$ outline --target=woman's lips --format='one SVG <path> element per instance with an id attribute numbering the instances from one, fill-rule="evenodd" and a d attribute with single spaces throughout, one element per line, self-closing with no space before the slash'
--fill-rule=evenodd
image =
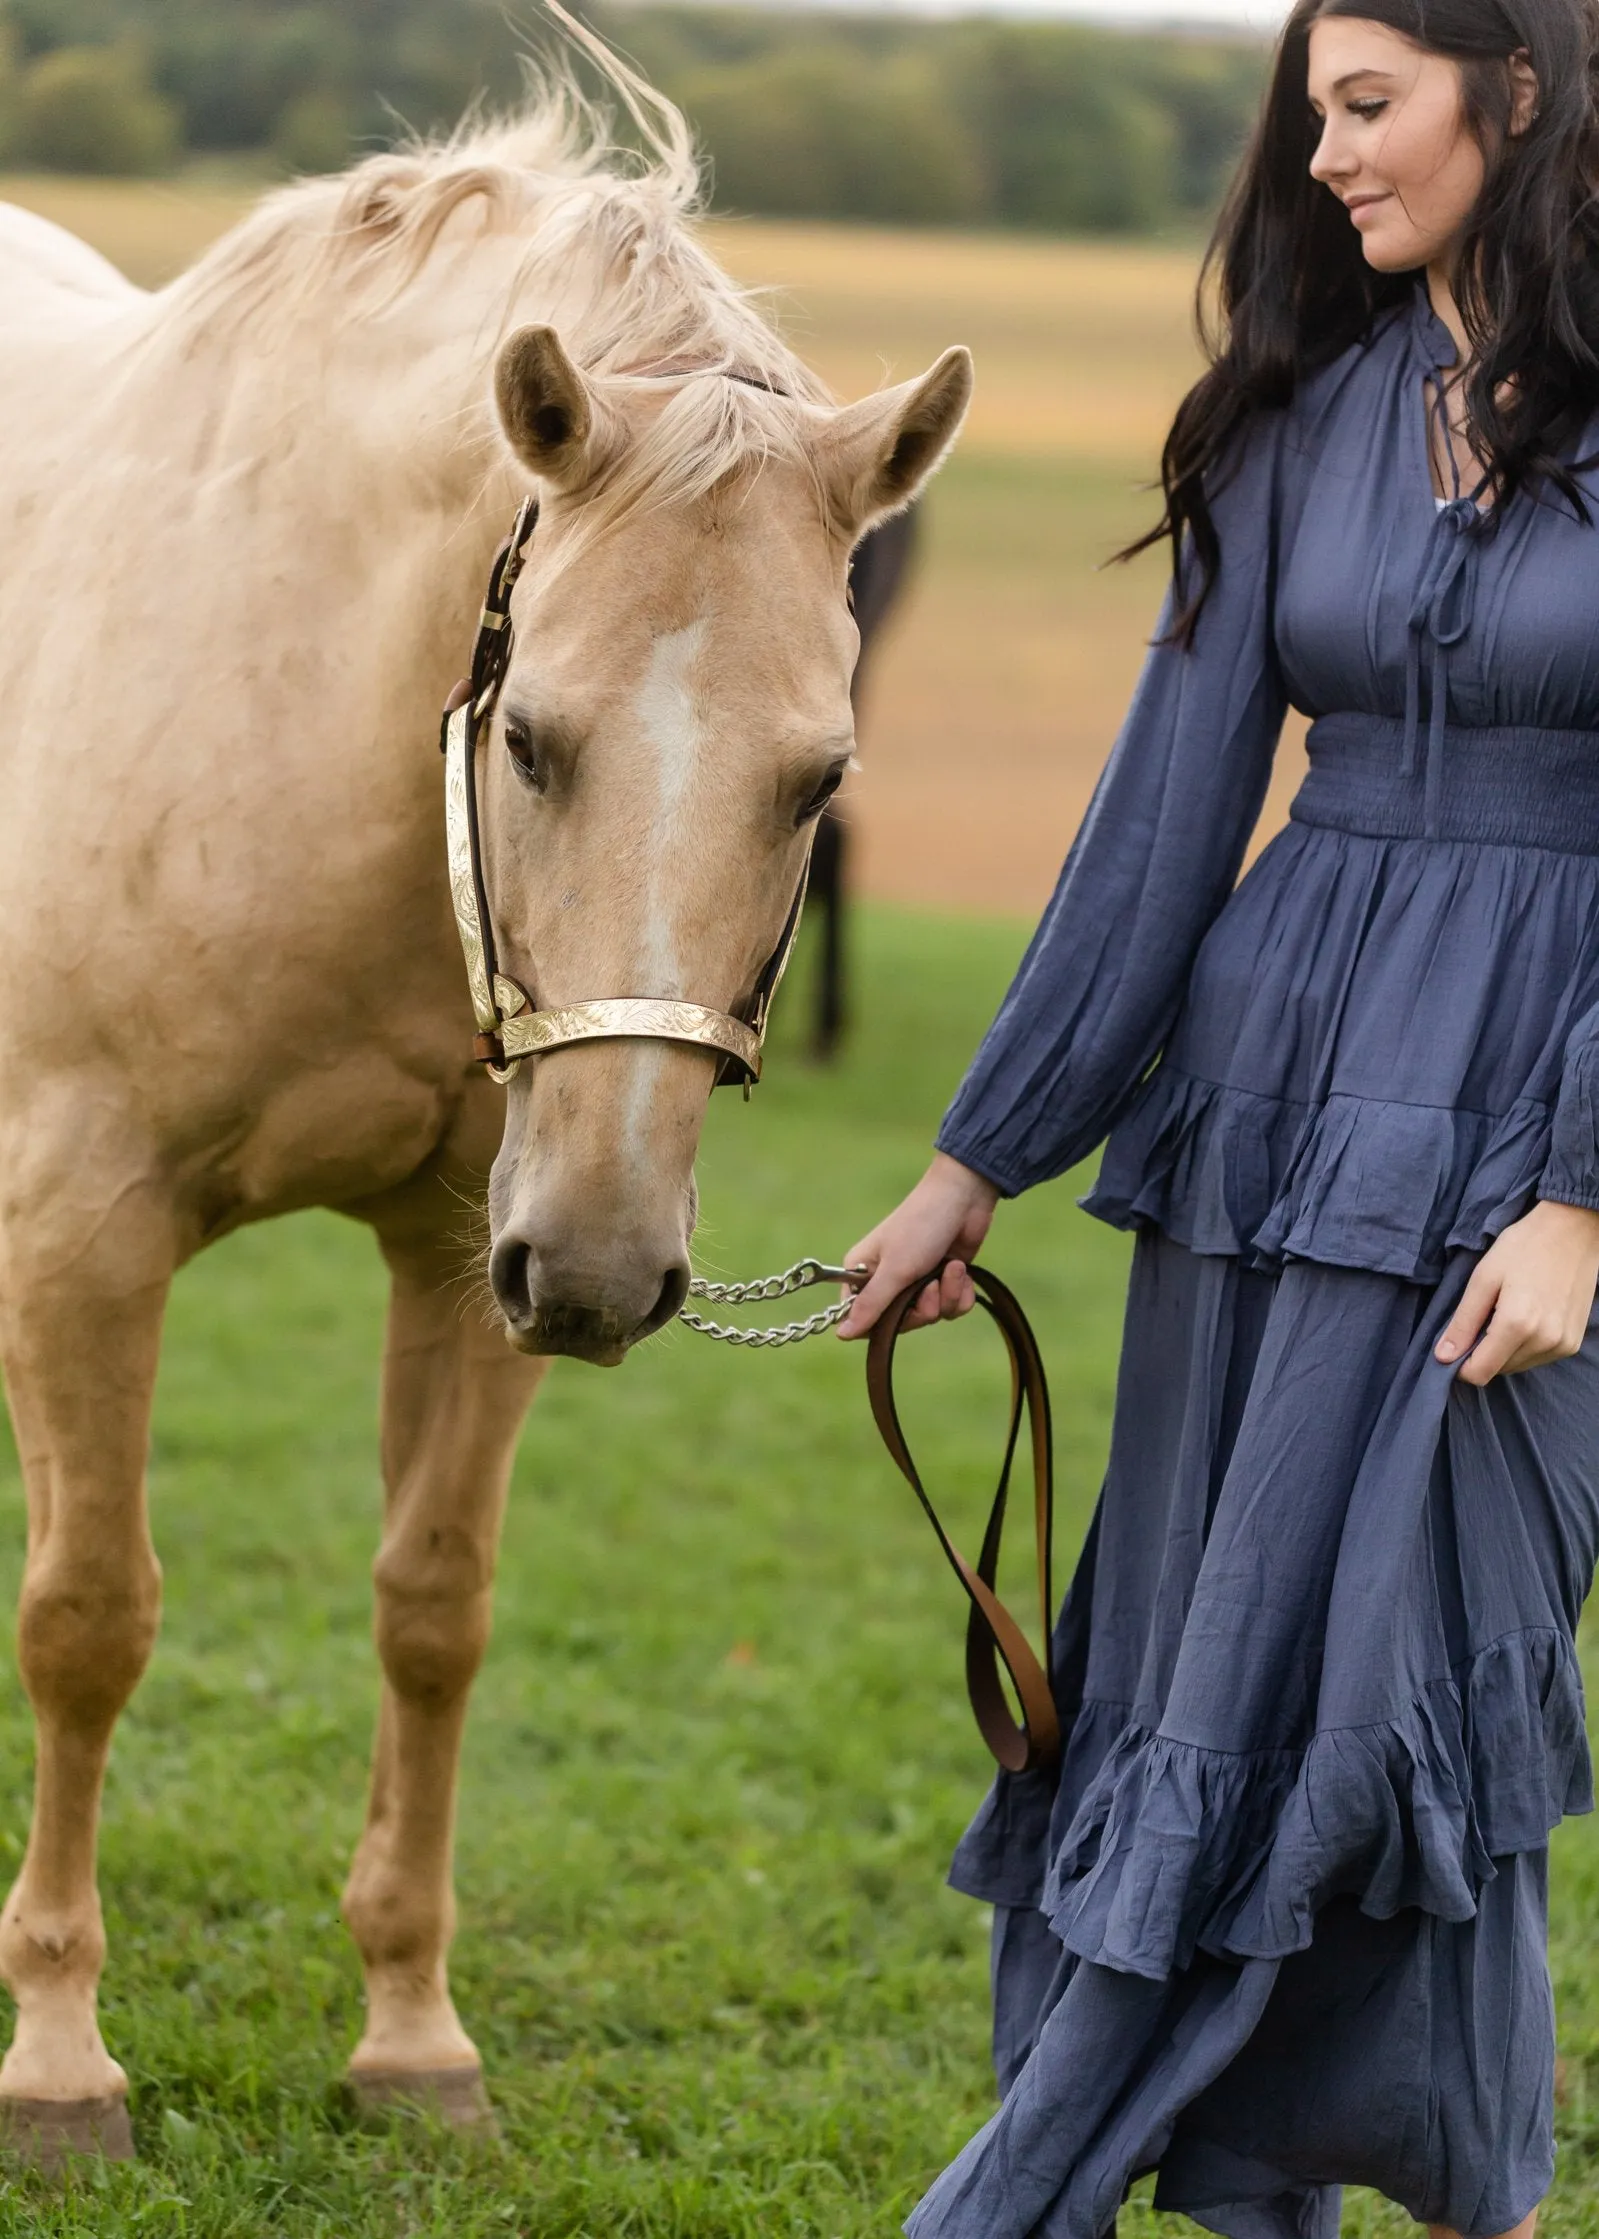
<path id="1" fill-rule="evenodd" d="M 1389 197 L 1384 193 L 1349 198 L 1346 202 L 1346 209 L 1353 223 L 1359 225 L 1364 217 L 1369 215 L 1380 207 Z"/>

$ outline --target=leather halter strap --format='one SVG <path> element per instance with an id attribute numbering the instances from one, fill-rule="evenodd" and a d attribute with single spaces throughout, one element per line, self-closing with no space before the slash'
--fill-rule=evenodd
<path id="1" fill-rule="evenodd" d="M 731 380 L 778 397 L 788 397 L 789 392 L 756 373 L 730 366 L 711 364 L 693 358 L 679 357 L 618 369 L 620 376 L 636 379 L 665 379 L 709 375 Z"/>
<path id="2" fill-rule="evenodd" d="M 1016 1773 L 1053 1766 L 1060 1752 L 1061 1734 L 1053 1687 L 1052 1634 L 1053 1475 L 1050 1406 L 1042 1358 L 1032 1329 L 1015 1295 L 992 1274 L 973 1264 L 968 1270 L 980 1303 L 1005 1340 L 1011 1368 L 1011 1406 L 1002 1462 L 976 1565 L 970 1564 L 953 1543 L 927 1493 L 902 1428 L 893 1391 L 893 1357 L 905 1321 L 927 1283 L 938 1278 L 941 1268 L 909 1285 L 881 1315 L 868 1340 L 867 1383 L 873 1415 L 888 1452 L 915 1493 L 969 1602 L 965 1663 L 968 1695 L 978 1728 L 999 1766 Z M 995 1589 L 1010 1485 L 1024 1411 L 1028 1422 L 1043 1650 L 1041 1662 Z M 1021 1723 L 1014 1720 L 999 1671 L 1002 1664 L 1021 1704 Z"/>
<path id="3" fill-rule="evenodd" d="M 491 909 L 484 876 L 475 764 L 478 735 L 492 713 L 508 670 L 513 640 L 509 598 L 526 559 L 538 517 L 537 499 L 523 500 L 509 535 L 496 554 L 479 622 L 470 676 L 455 686 L 445 705 L 440 744 L 446 763 L 445 803 L 451 893 L 477 1029 L 472 1052 L 498 1083 L 510 1082 L 522 1061 L 568 1045 L 604 1039 L 664 1039 L 707 1050 L 717 1058 L 716 1086 L 741 1080 L 746 1094 L 760 1076 L 767 1016 L 797 935 L 809 875 L 809 846 L 782 934 L 755 982 L 743 1016 L 666 998 L 597 998 L 554 1008 L 535 1008 L 523 987 L 500 972 Z M 710 370 L 675 366 L 650 371 Z M 728 375 L 761 386 L 752 376 Z"/>

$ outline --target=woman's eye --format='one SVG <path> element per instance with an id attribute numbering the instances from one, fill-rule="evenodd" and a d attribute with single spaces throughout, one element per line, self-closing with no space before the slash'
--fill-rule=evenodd
<path id="1" fill-rule="evenodd" d="M 1378 97 L 1369 97 L 1364 99 L 1353 101 L 1348 104 L 1351 113 L 1365 121 L 1369 121 L 1382 113 L 1388 105 L 1386 98 Z"/>
<path id="2" fill-rule="evenodd" d="M 819 815 L 838 790 L 844 774 L 843 766 L 835 766 L 826 773 L 800 811 L 795 823 L 803 824 Z"/>
<path id="3" fill-rule="evenodd" d="M 547 774 L 540 759 L 531 729 L 519 719 L 511 718 L 505 724 L 505 742 L 508 753 L 522 779 L 541 794 L 546 788 Z"/>

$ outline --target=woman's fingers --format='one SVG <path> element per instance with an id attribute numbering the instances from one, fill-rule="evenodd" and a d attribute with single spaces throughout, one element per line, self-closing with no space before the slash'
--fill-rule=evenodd
<path id="1" fill-rule="evenodd" d="M 869 1279 L 856 1293 L 849 1312 L 838 1325 L 838 1334 L 847 1338 L 866 1334 L 896 1297 L 918 1276 L 927 1272 L 926 1264 L 907 1264 L 904 1260 L 884 1254 L 858 1259 L 852 1254 L 847 1264 L 866 1264 L 873 1270 Z M 917 1327 L 938 1318 L 937 1285 L 929 1285 L 928 1290 L 934 1302 L 930 1313 L 921 1312 L 926 1299 L 920 1300 L 907 1321 L 907 1327 Z"/>
<path id="2" fill-rule="evenodd" d="M 1501 1283 L 1491 1250 L 1473 1270 L 1457 1308 L 1435 1346 L 1435 1357 L 1445 1363 L 1456 1361 L 1480 1338 L 1498 1299 Z"/>
<path id="3" fill-rule="evenodd" d="M 901 1325 L 906 1332 L 926 1327 L 938 1321 L 958 1318 L 973 1309 L 977 1296 L 965 1263 L 950 1261 L 935 1280 L 927 1282 Z M 850 1313 L 839 1326 L 840 1335 L 850 1336 L 870 1328 L 921 1270 L 913 1271 L 902 1280 L 895 1280 L 881 1265 L 871 1281 L 862 1288 Z M 861 1264 L 852 1258 L 849 1264 Z"/>
<path id="4" fill-rule="evenodd" d="M 1582 1348 L 1593 1315 L 1596 1279 L 1599 1275 L 1599 1210 L 1542 1200 L 1505 1228 L 1476 1265 L 1456 1311 L 1434 1348 L 1438 1360 L 1459 1363 L 1459 1379 L 1481 1387 L 1507 1371 L 1514 1373 L 1572 1356 Z"/>
<path id="5" fill-rule="evenodd" d="M 911 1330 L 928 1326 L 942 1318 L 941 1290 L 939 1282 L 930 1282 L 922 1290 L 917 1300 L 902 1325 L 903 1330 Z"/>
<path id="6" fill-rule="evenodd" d="M 866 1336 L 881 1314 L 912 1282 L 951 1261 L 937 1281 L 930 1282 L 906 1318 L 904 1328 L 913 1329 L 967 1312 L 976 1301 L 965 1259 L 982 1245 L 998 1196 L 993 1184 L 940 1154 L 904 1202 L 850 1252 L 846 1264 L 865 1266 L 870 1272 L 836 1331 L 843 1339 Z"/>
<path id="7" fill-rule="evenodd" d="M 952 1320 L 971 1310 L 976 1301 L 976 1293 L 966 1266 L 960 1261 L 950 1260 L 941 1271 L 937 1279 L 924 1288 L 911 1315 L 907 1317 L 905 1328 L 919 1328 L 938 1320 Z"/>
<path id="8" fill-rule="evenodd" d="M 1496 1312 L 1469 1357 L 1462 1362 L 1457 1374 L 1460 1381 L 1480 1386 L 1487 1384 L 1509 1367 L 1527 1365 L 1518 1359 L 1523 1343 L 1522 1333 L 1506 1317 Z"/>
<path id="9" fill-rule="evenodd" d="M 1571 1332 L 1557 1309 L 1531 1301 L 1511 1301 L 1503 1290 L 1484 1339 L 1459 1370 L 1461 1380 L 1482 1386 L 1503 1372 L 1517 1372 L 1571 1356 L 1580 1346 L 1580 1334 Z"/>
<path id="10" fill-rule="evenodd" d="M 1568 1346 L 1562 1317 L 1554 1308 L 1541 1308 L 1522 1286 L 1508 1286 L 1490 1252 L 1474 1271 L 1455 1313 L 1434 1350 L 1441 1361 L 1461 1360 L 1457 1373 L 1461 1381 L 1484 1387 L 1500 1374 L 1543 1364 L 1575 1348 Z"/>
<path id="11" fill-rule="evenodd" d="M 917 1276 L 927 1272 L 925 1265 L 894 1265 L 885 1259 L 878 1263 L 870 1280 L 857 1292 L 849 1313 L 838 1326 L 838 1334 L 847 1337 L 865 1334 Z M 907 1331 L 925 1327 L 950 1314 L 966 1310 L 958 1303 L 945 1304 L 945 1287 L 943 1279 L 928 1282 L 901 1326 Z"/>

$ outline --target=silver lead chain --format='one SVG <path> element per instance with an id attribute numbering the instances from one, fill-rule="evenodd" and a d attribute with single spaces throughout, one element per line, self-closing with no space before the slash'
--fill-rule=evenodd
<path id="1" fill-rule="evenodd" d="M 718 1283 L 697 1277 L 690 1280 L 689 1295 L 719 1304 L 736 1305 L 775 1300 L 826 1282 L 861 1283 L 868 1271 L 828 1265 L 806 1258 L 782 1273 L 741 1283 Z M 747 1329 L 717 1322 L 684 1308 L 676 1318 L 694 1332 L 730 1344 L 759 1348 L 784 1346 L 821 1333 L 841 1321 L 854 1300 L 848 1296 L 801 1320 L 764 1328 Z"/>

